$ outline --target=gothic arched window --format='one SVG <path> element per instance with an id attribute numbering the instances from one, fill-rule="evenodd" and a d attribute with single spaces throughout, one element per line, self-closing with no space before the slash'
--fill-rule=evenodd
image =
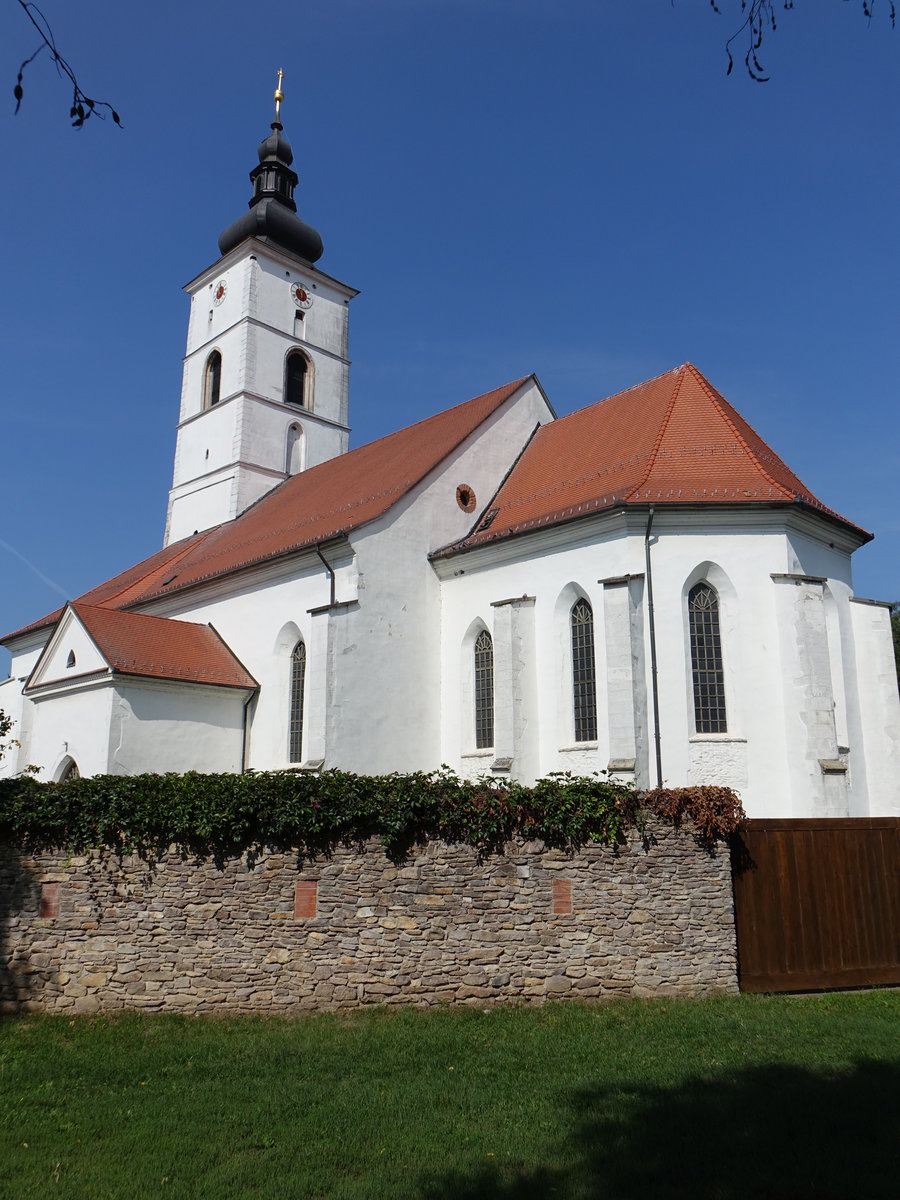
<path id="1" fill-rule="evenodd" d="M 475 712 L 475 743 L 477 749 L 491 748 L 494 743 L 494 705 L 493 648 L 491 636 L 486 630 L 482 630 L 476 639 L 474 647 L 474 690 Z"/>
<path id="2" fill-rule="evenodd" d="M 64 765 L 62 770 L 59 775 L 58 782 L 65 783 L 75 780 L 80 779 L 80 771 L 74 759 L 69 758 Z"/>
<path id="3" fill-rule="evenodd" d="M 591 605 L 582 597 L 572 606 L 570 617 L 571 633 L 574 724 L 575 742 L 597 741 L 597 713 L 593 615 Z"/>
<path id="4" fill-rule="evenodd" d="M 208 409 L 219 403 L 220 397 L 221 375 L 222 356 L 218 350 L 214 350 L 210 354 L 206 362 L 204 373 L 203 394 L 203 408 Z"/>
<path id="5" fill-rule="evenodd" d="M 298 350 L 292 350 L 288 355 L 286 361 L 284 395 L 285 402 L 301 407 L 311 407 L 308 402 L 308 388 L 309 362 L 305 354 Z"/>
<path id="6" fill-rule="evenodd" d="M 289 710 L 289 762 L 299 764 L 302 760 L 303 716 L 305 686 L 306 649 L 302 639 L 294 648 L 291 657 Z"/>
<path id="7" fill-rule="evenodd" d="M 691 588 L 688 598 L 688 611 L 695 718 L 696 733 L 727 733 L 724 676 L 720 630 L 718 595 L 709 583 L 703 581 Z"/>

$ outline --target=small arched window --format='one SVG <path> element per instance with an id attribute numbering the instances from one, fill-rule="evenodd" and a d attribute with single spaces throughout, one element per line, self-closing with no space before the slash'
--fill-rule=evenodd
<path id="1" fill-rule="evenodd" d="M 289 711 L 289 762 L 294 763 L 302 763 L 303 715 L 305 687 L 306 649 L 302 639 L 295 647 L 291 656 Z"/>
<path id="2" fill-rule="evenodd" d="M 494 690 L 493 667 L 493 648 L 491 636 L 486 630 L 482 630 L 476 639 L 474 649 L 475 744 L 477 749 L 491 748 L 494 744 Z"/>
<path id="3" fill-rule="evenodd" d="M 58 782 L 62 783 L 66 783 L 80 778 L 80 772 L 76 762 L 73 759 L 69 758 L 62 770 L 59 776 Z"/>
<path id="4" fill-rule="evenodd" d="M 688 610 L 695 719 L 696 733 L 727 733 L 724 675 L 720 629 L 718 595 L 708 582 L 702 581 L 689 590 Z"/>
<path id="5" fill-rule="evenodd" d="M 73 668 L 76 664 L 76 657 L 74 651 L 70 649 L 67 657 L 66 664 L 67 669 Z"/>
<path id="6" fill-rule="evenodd" d="M 570 616 L 572 659 L 574 729 L 575 743 L 597 741 L 597 713 L 593 615 L 591 606 L 583 597 L 573 605 Z"/>
<path id="7" fill-rule="evenodd" d="M 291 475 L 298 473 L 302 468 L 302 454 L 303 432 L 299 424 L 293 424 L 288 428 L 286 443 L 285 470 L 286 474 Z"/>
<path id="8" fill-rule="evenodd" d="M 308 393 L 308 380 L 310 369 L 308 359 L 302 351 L 293 350 L 286 356 L 284 398 L 286 403 L 302 407 L 310 407 Z"/>
<path id="9" fill-rule="evenodd" d="M 204 373 L 203 396 L 203 406 L 205 410 L 219 403 L 220 397 L 222 356 L 218 350 L 213 350 L 207 359 Z"/>

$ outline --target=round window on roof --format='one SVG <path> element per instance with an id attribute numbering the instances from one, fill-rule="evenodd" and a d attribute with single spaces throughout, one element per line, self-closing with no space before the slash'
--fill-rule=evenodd
<path id="1" fill-rule="evenodd" d="M 464 512 L 469 513 L 474 511 L 476 504 L 476 497 L 474 489 L 469 484 L 461 484 L 457 487 L 456 494 L 456 499 L 459 506 Z"/>

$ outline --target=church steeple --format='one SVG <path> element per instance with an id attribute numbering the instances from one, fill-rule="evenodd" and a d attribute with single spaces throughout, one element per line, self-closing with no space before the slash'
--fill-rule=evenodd
<path id="1" fill-rule="evenodd" d="M 275 118 L 271 124 L 271 133 L 260 144 L 257 151 L 259 163 L 250 173 L 253 190 L 248 212 L 226 228 L 219 237 L 219 247 L 223 256 L 248 237 L 265 238 L 310 263 L 316 262 L 324 252 L 320 233 L 296 216 L 297 207 L 294 198 L 294 189 L 298 182 L 298 175 L 292 170 L 293 154 L 291 145 L 283 135 L 280 107 L 284 97 L 281 88 L 283 72 L 279 71 L 275 99 Z"/>
<path id="2" fill-rule="evenodd" d="M 173 478 L 167 515 L 166 544 L 233 518 L 291 475 L 346 452 L 349 442 L 349 304 L 357 292 L 312 265 L 323 254 L 320 235 L 295 215 L 293 153 L 281 126 L 281 71 L 271 132 L 258 148 L 259 163 L 249 175 L 254 187 L 248 211 L 218 238 L 223 256 L 188 284 L 191 305 Z"/>

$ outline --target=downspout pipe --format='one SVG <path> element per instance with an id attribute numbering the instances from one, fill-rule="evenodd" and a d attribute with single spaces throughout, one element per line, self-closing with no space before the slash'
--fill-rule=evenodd
<path id="1" fill-rule="evenodd" d="M 242 721 L 242 732 L 241 759 L 240 774 L 246 773 L 247 765 L 249 734 L 249 708 L 258 693 L 254 691 L 248 695 L 243 704 Z"/>
<path id="2" fill-rule="evenodd" d="M 662 769 L 658 680 L 657 654 L 651 565 L 650 542 L 655 507 L 651 504 L 649 509 L 648 520 L 645 535 L 645 569 L 647 584 L 651 671 L 651 680 L 656 766 L 656 787 L 662 787 Z"/>
<path id="3" fill-rule="evenodd" d="M 322 553 L 320 545 L 316 543 L 315 548 L 316 553 L 330 575 L 330 604 L 333 608 L 336 602 L 336 578 L 335 571 L 325 558 Z"/>

